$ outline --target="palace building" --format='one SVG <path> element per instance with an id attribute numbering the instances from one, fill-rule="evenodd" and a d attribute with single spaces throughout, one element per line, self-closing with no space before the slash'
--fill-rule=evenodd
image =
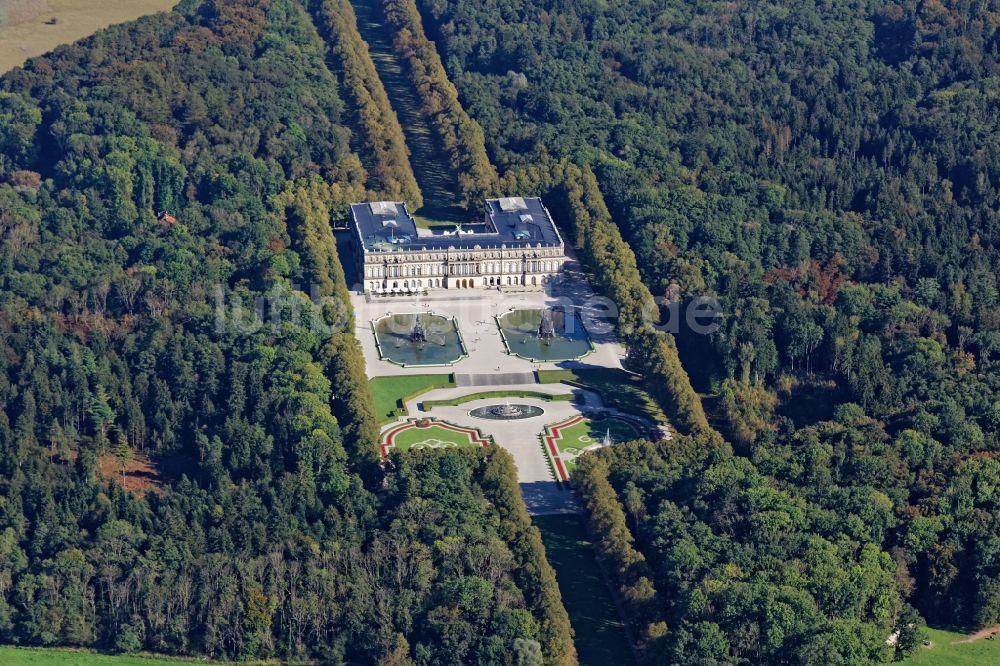
<path id="1" fill-rule="evenodd" d="M 422 228 L 401 202 L 377 202 L 352 204 L 351 212 L 356 238 L 358 278 L 366 294 L 410 293 L 444 289 L 543 288 L 558 276 L 566 259 L 563 241 L 548 211 L 538 198 L 507 197 L 486 200 L 483 221 L 446 227 Z"/>

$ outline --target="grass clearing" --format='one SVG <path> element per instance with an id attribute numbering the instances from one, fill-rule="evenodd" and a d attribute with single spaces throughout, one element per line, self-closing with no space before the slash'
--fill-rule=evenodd
<path id="1" fill-rule="evenodd" d="M 29 58 L 44 54 L 62 44 L 72 43 L 110 25 L 129 21 L 141 16 L 171 9 L 179 0 L 116 0 L 112 2 L 93 0 L 48 0 L 49 10 L 28 21 L 14 25 L 0 26 L 0 74 L 21 65 Z M 57 23 L 50 25 L 45 22 L 56 18 Z"/>
<path id="2" fill-rule="evenodd" d="M 967 643 L 955 643 L 967 638 L 967 634 L 927 627 L 926 632 L 931 646 L 918 646 L 911 657 L 900 663 L 915 666 L 994 666 L 1000 663 L 1000 640 L 996 639 L 990 640 L 983 638 Z"/>
<path id="3" fill-rule="evenodd" d="M 575 633 L 574 641 L 581 665 L 622 665 L 634 663 L 624 627 L 598 565 L 595 551 L 587 536 L 581 516 L 574 514 L 533 516 L 532 522 L 540 530 L 546 550 L 547 558 L 555 570 L 559 589 Z"/>
<path id="4" fill-rule="evenodd" d="M 373 395 L 376 414 L 381 424 L 388 423 L 405 414 L 405 401 L 413 398 L 427 391 L 437 388 L 454 387 L 454 381 L 453 376 L 449 374 L 423 374 L 386 377 L 377 377 L 370 379 L 370 385 Z"/>
<path id="5" fill-rule="evenodd" d="M 132 655 L 109 655 L 89 651 L 46 648 L 25 648 L 0 646 L 0 662 L 6 666 L 189 666 L 193 664 L 210 664 L 218 666 L 227 662 Z"/>
<path id="6" fill-rule="evenodd" d="M 664 425 L 668 423 L 666 416 L 642 385 L 641 377 L 623 370 L 608 368 L 587 368 L 574 370 L 540 370 L 536 372 L 539 383 L 564 383 L 569 385 L 592 390 L 600 395 L 602 400 L 606 406 L 644 417 L 658 425 Z"/>
<path id="7" fill-rule="evenodd" d="M 149 457 L 142 454 L 134 454 L 129 460 L 125 461 L 123 475 L 121 462 L 113 452 L 107 452 L 98 457 L 98 471 L 102 478 L 123 486 L 126 491 L 135 496 L 141 497 L 150 491 L 159 494 L 164 494 L 163 480 L 160 473 L 155 464 Z"/>

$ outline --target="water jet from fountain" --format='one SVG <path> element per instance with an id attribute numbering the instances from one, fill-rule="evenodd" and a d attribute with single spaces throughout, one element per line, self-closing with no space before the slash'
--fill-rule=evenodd
<path id="1" fill-rule="evenodd" d="M 490 412 L 495 415 L 500 417 L 507 418 L 515 417 L 520 415 L 523 413 L 523 409 L 519 406 L 510 404 L 508 399 L 506 400 L 504 405 L 498 405 L 490 408 Z"/>
<path id="2" fill-rule="evenodd" d="M 553 319 L 553 311 L 550 309 L 546 309 L 541 312 L 541 317 L 538 329 L 538 337 L 544 340 L 547 339 L 551 339 L 555 337 L 555 327 Z"/>
<path id="3" fill-rule="evenodd" d="M 413 327 L 410 333 L 410 341 L 416 343 L 426 343 L 427 341 L 426 334 L 419 317 L 417 316 Z"/>

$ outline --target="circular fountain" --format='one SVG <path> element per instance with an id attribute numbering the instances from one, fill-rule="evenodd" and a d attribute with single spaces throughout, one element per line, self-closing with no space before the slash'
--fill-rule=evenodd
<path id="1" fill-rule="evenodd" d="M 468 413 L 473 417 L 491 420 L 516 420 L 530 418 L 541 415 L 545 412 L 542 408 L 535 406 L 523 404 L 510 404 L 508 400 L 503 405 L 490 405 L 473 409 Z"/>
<path id="2" fill-rule="evenodd" d="M 522 408 L 517 405 L 510 405 L 508 402 L 503 405 L 494 406 L 489 409 L 496 416 L 503 418 L 511 418 L 519 416 L 522 414 Z"/>

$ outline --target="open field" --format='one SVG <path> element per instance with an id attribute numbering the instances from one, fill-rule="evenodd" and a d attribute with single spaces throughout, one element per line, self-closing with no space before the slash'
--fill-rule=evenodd
<path id="1" fill-rule="evenodd" d="M 117 0 L 110 2 L 95 0 L 48 0 L 49 11 L 18 25 L 0 26 L 0 74 L 24 63 L 27 59 L 50 51 L 59 45 L 74 42 L 110 25 L 129 21 L 141 16 L 171 9 L 179 0 Z M 58 22 L 53 25 L 45 24 L 53 18 Z"/>
<path id="2" fill-rule="evenodd" d="M 555 570 L 562 598 L 575 633 L 574 642 L 578 652 L 579 662 L 582 666 L 611 664 L 622 665 L 634 663 L 625 632 L 609 591 L 601 575 L 592 546 L 587 537 L 581 517 L 576 514 L 533 516 L 532 522 L 541 532 L 548 560 Z"/>
<path id="3" fill-rule="evenodd" d="M 218 666 L 224 662 L 215 662 L 141 656 L 116 656 L 78 650 L 0 647 L 0 662 L 6 666 L 189 666 L 193 664 L 212 664 Z"/>
<path id="4" fill-rule="evenodd" d="M 931 646 L 918 646 L 911 657 L 902 663 L 914 666 L 992 666 L 1000 663 L 1000 640 L 983 638 L 970 642 L 957 642 L 967 638 L 966 634 L 939 629 L 927 628 L 926 632 Z"/>
<path id="5" fill-rule="evenodd" d="M 401 402 L 434 388 L 454 386 L 451 376 L 447 374 L 425 374 L 421 375 L 412 375 L 388 377 L 376 377 L 369 380 L 374 399 L 376 414 L 382 424 L 390 422 L 397 418 L 397 409 L 405 409 Z"/>

